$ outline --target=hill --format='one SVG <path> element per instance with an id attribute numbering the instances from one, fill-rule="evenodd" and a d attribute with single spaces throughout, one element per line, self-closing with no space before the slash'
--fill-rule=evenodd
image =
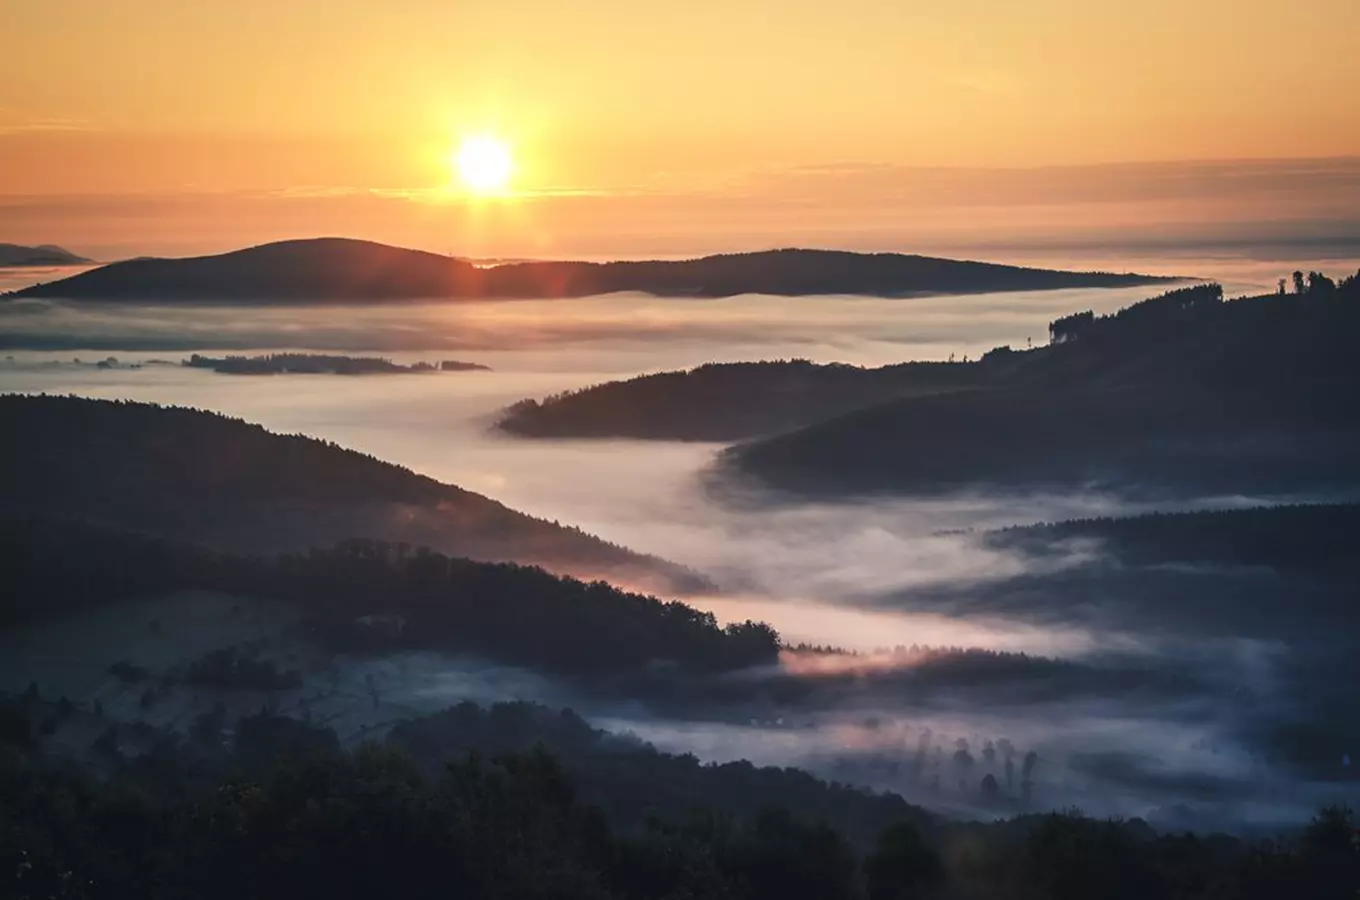
<path id="1" fill-rule="evenodd" d="M 1360 503 L 1289 505 L 1072 520 L 1006 529 L 986 535 L 990 544 L 1042 553 L 1076 539 L 1096 539 L 1125 566 L 1177 564 L 1264 567 L 1319 576 L 1346 573 L 1353 579 L 1360 575 L 1360 560 L 1356 559 L 1351 537 L 1360 529 Z"/>
<path id="2" fill-rule="evenodd" d="M 1108 630 L 1158 628 L 1185 638 L 1196 636 L 1209 640 L 1229 634 L 1293 644 L 1299 655 L 1288 664 L 1298 672 L 1325 665 L 1328 648 L 1345 647 L 1354 671 L 1355 600 L 1360 574 L 1351 536 L 1360 525 L 1360 502 L 1284 505 L 1075 520 L 1010 528 L 978 536 L 989 548 L 1018 553 L 1031 563 L 1014 576 L 978 587 L 967 598 L 975 607 L 1061 620 L 1070 616 L 1096 619 Z M 1321 692 L 1316 684 L 1309 691 L 1314 700 Z"/>
<path id="3" fill-rule="evenodd" d="M 25 246 L 5 243 L 0 243 L 0 267 L 16 267 L 89 264 L 91 260 L 78 256 L 60 247 L 53 245 Z"/>
<path id="4" fill-rule="evenodd" d="M 869 368 L 843 364 L 818 365 L 805 360 L 711 364 L 688 370 L 645 375 L 535 400 L 527 399 L 508 408 L 497 423 L 498 429 L 520 437 L 545 438 L 626 437 L 644 439 L 699 441 L 732 441 L 771 434 L 807 425 L 851 410 L 906 395 L 954 390 L 986 383 L 985 367 L 948 363 L 921 362 Z"/>
<path id="5" fill-rule="evenodd" d="M 1022 353 L 1000 348 L 977 363 L 983 385 L 971 389 L 899 398 L 730 450 L 723 468 L 785 491 L 820 493 L 930 492 L 980 486 L 1007 489 L 1080 486 L 1158 492 L 1316 491 L 1360 486 L 1360 413 L 1350 400 L 1360 382 L 1360 360 L 1353 350 L 1360 337 L 1360 278 L 1301 293 L 1224 301 L 1216 284 L 1177 290 L 1101 318 L 1086 312 L 1053 322 L 1051 345 Z"/>
<path id="6" fill-rule="evenodd" d="M 607 584 L 554 576 L 538 568 L 452 558 L 426 550 L 374 541 L 350 540 L 329 549 L 311 548 L 307 553 L 248 556 L 216 552 L 190 544 L 44 516 L 0 518 L 0 629 L 49 620 L 81 610 L 198 590 L 286 604 L 300 612 L 308 640 L 334 653 L 393 654 L 413 649 L 458 654 L 560 674 L 598 677 L 667 662 L 688 673 L 710 673 L 774 663 L 779 638 L 769 626 L 750 622 L 719 627 L 713 616 L 683 604 L 624 591 Z"/>
<path id="7" fill-rule="evenodd" d="M 267 551 L 302 549 L 356 537 L 405 542 L 479 560 L 540 565 L 556 572 L 671 590 L 700 590 L 707 582 L 688 570 L 599 540 L 581 531 L 524 515 L 486 497 L 330 443 L 299 435 L 279 435 L 240 420 L 192 409 L 63 397 L 0 395 L 0 430 L 7 436 L 0 449 L 0 512 L 65 515 L 236 550 Z"/>
<path id="8" fill-rule="evenodd" d="M 1311 314 L 1288 301 L 1271 297 L 1234 301 L 1232 314 L 1212 323 L 1202 317 L 1164 324 L 1168 331 L 1185 326 L 1210 329 L 1197 338 L 1192 334 L 1150 335 L 1143 341 L 1136 335 L 1160 318 L 1155 311 L 1165 298 L 1155 298 L 1125 310 L 1115 335 L 1106 331 L 1103 319 L 1084 343 L 1068 336 L 1067 327 L 1097 321 L 1087 312 L 1053 323 L 1064 337 L 1051 345 L 1020 353 L 1001 346 L 973 362 L 912 362 L 869 368 L 838 363 L 816 364 L 803 360 L 708 364 L 689 370 L 656 373 L 517 403 L 505 410 L 496 427 L 515 436 L 534 438 L 620 437 L 665 440 L 734 441 L 771 436 L 891 401 L 980 388 L 999 389 L 1036 385 L 1059 391 L 1096 380 L 1113 382 L 1148 376 L 1200 378 L 1206 368 L 1218 367 L 1218 383 L 1256 373 L 1256 361 L 1238 345 L 1271 339 L 1270 330 L 1280 323 L 1295 330 L 1306 326 Z M 1219 297 L 1215 285 L 1167 293 L 1173 304 L 1188 296 Z M 1289 354 L 1309 355 L 1304 344 L 1267 351 L 1287 369 Z M 1227 372 L 1215 359 L 1226 352 L 1235 358 L 1236 372 Z M 1309 339 L 1332 339 L 1316 329 Z M 1323 314 L 1344 317 L 1345 311 L 1334 309 Z"/>
<path id="9" fill-rule="evenodd" d="M 865 254 L 837 251 L 792 249 L 714 256 L 682 261 L 524 262 L 482 267 L 451 257 L 349 239 L 325 238 L 279 242 L 219 255 L 181 259 L 137 259 L 112 264 L 70 278 L 17 291 L 12 296 L 80 299 L 247 302 L 359 302 L 376 300 L 554 298 L 632 291 L 658 295 L 715 297 L 747 293 L 786 295 L 845 294 L 894 296 L 916 294 L 1127 286 L 1165 280 L 1142 275 L 1056 271 L 896 254 Z"/>

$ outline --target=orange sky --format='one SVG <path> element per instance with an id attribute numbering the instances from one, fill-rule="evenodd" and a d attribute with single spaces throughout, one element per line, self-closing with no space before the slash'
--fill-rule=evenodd
<path id="1" fill-rule="evenodd" d="M 5 0 L 0 65 L 0 241 L 47 241 L 127 252 L 211 249 L 306 233 L 355 234 L 461 252 L 538 255 L 699 239 L 745 245 L 863 233 L 911 241 L 926 214 L 942 229 L 997 231 L 1171 220 L 1190 224 L 1249 216 L 1334 217 L 1355 209 L 1355 156 L 1360 156 L 1360 4 L 1352 0 L 1144 0 L 1140 2 L 957 0 L 929 4 L 899 0 L 689 0 L 685 3 L 611 0 L 247 0 L 171 3 L 160 0 Z M 461 134 L 498 133 L 515 148 L 517 198 L 473 204 L 446 194 L 450 156 Z M 1296 162 L 1208 170 L 1169 162 L 1242 159 Z M 1239 196 L 1230 187 L 1242 170 L 1250 184 Z"/>

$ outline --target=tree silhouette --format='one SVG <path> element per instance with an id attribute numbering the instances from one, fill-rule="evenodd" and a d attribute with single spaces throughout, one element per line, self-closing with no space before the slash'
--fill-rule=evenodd
<path id="1" fill-rule="evenodd" d="M 865 859 L 864 868 L 868 900 L 912 900 L 926 895 L 943 877 L 943 867 L 939 856 L 926 842 L 916 828 L 907 823 L 898 823 L 887 828 L 881 833 L 874 849 Z"/>
<path id="2" fill-rule="evenodd" d="M 952 756 L 952 761 L 955 768 L 961 789 L 965 789 L 969 779 L 969 773 L 975 764 L 975 760 L 970 751 L 968 741 L 960 737 L 956 742 L 956 749 Z"/>

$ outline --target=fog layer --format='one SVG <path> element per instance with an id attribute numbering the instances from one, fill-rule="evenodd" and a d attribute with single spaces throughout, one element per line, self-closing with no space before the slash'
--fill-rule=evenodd
<path id="1" fill-rule="evenodd" d="M 1179 822 L 1200 814 L 1216 822 L 1295 820 L 1341 783 L 1315 782 L 1272 765 L 1251 735 L 1291 712 L 1294 692 L 1285 675 L 1291 647 L 1218 623 L 1217 633 L 1170 632 L 1151 616 L 1086 614 L 1102 602 L 1052 607 L 1039 597 L 993 590 L 1019 579 L 1080 570 L 1103 557 L 1100 545 L 1076 543 L 1038 557 L 988 544 L 976 532 L 1007 525 L 1143 511 L 1104 495 L 963 496 L 871 503 L 776 505 L 718 503 L 703 488 L 703 473 L 720 446 L 647 442 L 519 441 L 490 433 L 487 423 L 505 404 L 610 379 L 709 362 L 801 357 L 868 365 L 977 355 L 997 345 L 1041 340 L 1050 318 L 1077 310 L 1111 311 L 1145 296 L 1145 288 L 886 300 L 818 297 L 675 301 L 622 295 L 580 300 L 333 310 L 185 308 L 24 303 L 0 304 L 0 390 L 132 399 L 213 409 L 281 431 L 313 434 L 493 497 L 514 507 L 704 571 L 723 588 L 718 596 L 689 599 L 724 618 L 771 621 L 787 640 L 867 651 L 898 645 L 960 646 L 1042 655 L 1121 674 L 1133 688 L 1093 696 L 1085 673 L 1043 682 L 1043 691 L 1023 679 L 898 691 L 829 689 L 805 710 L 801 727 L 762 722 L 760 710 L 717 710 L 710 720 L 595 702 L 534 678 L 470 679 L 451 663 L 424 661 L 393 678 L 393 691 L 429 704 L 520 696 L 575 703 L 606 725 L 635 731 L 662 746 L 713 758 L 801 764 L 879 786 L 911 791 L 889 763 L 894 753 L 911 754 L 926 727 L 940 740 L 1008 740 L 1038 749 L 1051 802 L 1131 815 L 1178 809 Z M 283 350 L 359 351 L 413 361 L 451 350 L 494 371 L 401 376 L 236 377 L 172 365 L 96 368 L 93 363 L 112 354 L 122 365 L 180 359 L 191 351 Z M 1186 497 L 1182 508 L 1246 506 L 1258 497 Z M 1178 259 L 1173 270 L 1213 276 L 1217 261 Z M 1169 668 L 1194 677 L 1174 690 L 1158 687 L 1158 673 Z M 944 793 L 914 799 L 964 807 L 964 795 Z M 1360 749 L 1327 746 L 1333 758 Z"/>

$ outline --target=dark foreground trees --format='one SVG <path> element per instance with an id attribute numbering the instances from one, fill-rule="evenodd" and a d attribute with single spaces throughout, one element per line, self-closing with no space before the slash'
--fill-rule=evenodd
<path id="1" fill-rule="evenodd" d="M 1140 822 L 1093 821 L 1076 814 L 1056 814 L 988 824 L 889 825 L 863 856 L 836 828 L 773 808 L 734 815 L 696 813 L 682 821 L 622 826 L 579 798 L 574 779 L 542 748 L 488 759 L 475 754 L 454 756 L 431 778 L 401 752 L 369 745 L 345 754 L 326 729 L 261 715 L 237 725 L 237 750 L 205 767 L 204 760 L 173 751 L 126 761 L 105 781 L 94 780 L 37 755 L 30 743 L 0 745 L 0 896 L 34 898 L 144 898 L 150 900 L 324 897 L 333 900 L 357 898 L 729 898 L 733 900 L 971 898 L 1082 900 L 1089 898 L 1351 898 L 1360 883 L 1360 848 L 1350 810 L 1330 808 L 1295 839 L 1255 844 L 1223 836 L 1158 836 Z"/>

